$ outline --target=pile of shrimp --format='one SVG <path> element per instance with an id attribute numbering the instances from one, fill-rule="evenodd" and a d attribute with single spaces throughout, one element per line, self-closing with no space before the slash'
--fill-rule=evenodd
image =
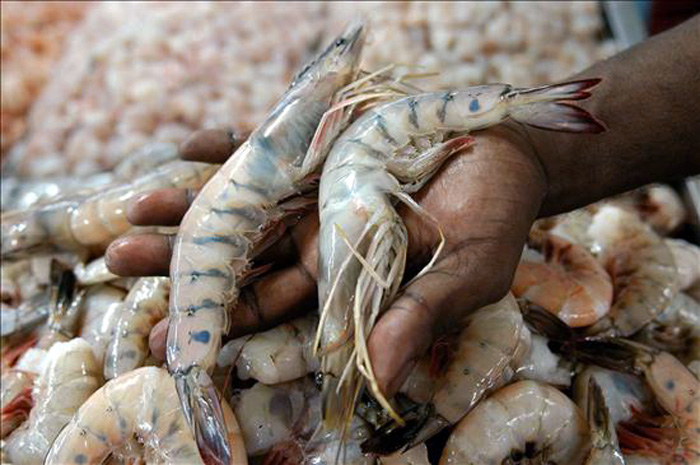
<path id="1" fill-rule="evenodd" d="M 498 84 L 427 94 L 406 81 L 412 76 L 391 66 L 371 73 L 360 68 L 366 29 L 355 23 L 329 44 L 296 78 L 263 122 L 222 166 L 181 160 L 181 149 L 171 144 L 149 144 L 126 159 L 115 171 L 81 179 L 60 179 L 3 189 L 0 376 L 0 461 L 12 464 L 127 463 L 286 464 L 687 464 L 700 462 L 700 247 L 677 237 L 689 220 L 683 200 L 669 186 L 655 185 L 533 224 L 508 295 L 468 315 L 462 327 L 437 339 L 391 399 L 377 386 L 367 348 L 368 333 L 405 283 L 428 271 L 445 246 L 441 226 L 411 198 L 449 157 L 479 140 L 478 130 L 510 119 L 551 131 L 601 133 L 605 126 L 575 103 L 595 93 L 597 78 L 527 89 Z M 300 214 L 317 202 L 320 216 L 318 308 L 265 331 L 229 339 L 228 314 L 252 274 L 252 263 Z M 110 241 L 145 230 L 127 221 L 128 203 L 145 192 L 165 187 L 186 188 L 197 193 L 179 227 L 154 229 L 174 236 L 170 276 L 120 277 L 109 271 L 103 255 Z M 409 237 L 395 207 L 400 201 L 433 222 L 441 234 L 432 260 L 415 276 L 404 276 Z M 148 344 L 158 322 L 169 317 L 165 362 Z"/>

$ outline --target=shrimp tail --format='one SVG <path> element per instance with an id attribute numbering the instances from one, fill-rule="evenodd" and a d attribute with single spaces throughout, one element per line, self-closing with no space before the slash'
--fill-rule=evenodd
<path id="1" fill-rule="evenodd" d="M 525 299 L 519 299 L 518 302 L 520 308 L 525 322 L 530 330 L 551 340 L 567 341 L 574 338 L 574 333 L 570 327 L 554 314 L 540 306 L 530 302 Z"/>
<path id="2" fill-rule="evenodd" d="M 651 356 L 651 349 L 636 343 L 619 338 L 602 338 L 600 339 L 584 339 L 564 341 L 560 340 L 551 340 L 548 345 L 553 352 L 560 353 L 568 358 L 587 364 L 596 365 L 608 369 L 636 374 L 640 374 L 639 364 L 640 356 L 647 354 Z"/>
<path id="3" fill-rule="evenodd" d="M 612 437 L 613 432 L 610 428 L 611 425 L 609 411 L 606 405 L 602 390 L 600 386 L 596 381 L 594 377 L 590 377 L 589 380 L 587 404 L 587 414 L 589 425 L 592 431 L 598 432 L 606 442 L 610 442 Z"/>
<path id="4" fill-rule="evenodd" d="M 579 133 L 592 133 L 596 134 L 604 132 L 606 129 L 602 122 L 597 119 L 586 110 L 571 102 L 572 101 L 587 99 L 592 94 L 588 91 L 600 83 L 602 79 L 587 79 L 529 89 L 514 89 L 504 97 L 512 100 L 513 107 L 509 114 L 514 120 L 537 128 L 562 132 Z"/>
<path id="5" fill-rule="evenodd" d="M 207 373 L 199 367 L 193 366 L 185 373 L 178 373 L 174 375 L 175 383 L 185 416 L 191 428 L 194 432 L 195 439 L 204 463 L 214 465 L 228 465 L 231 461 L 232 454 L 223 411 L 213 382 Z"/>

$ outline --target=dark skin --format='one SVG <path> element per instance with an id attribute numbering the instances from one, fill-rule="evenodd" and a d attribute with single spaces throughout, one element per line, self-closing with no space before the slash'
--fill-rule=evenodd
<path id="1" fill-rule="evenodd" d="M 700 173 L 700 17 L 696 17 L 678 27 L 592 67 L 570 79 L 597 77 L 604 79 L 590 98 L 580 104 L 606 124 L 608 131 L 599 135 L 562 134 L 506 123 L 474 134 L 474 146 L 452 157 L 414 198 L 438 220 L 446 234 L 447 246 L 432 270 L 404 289 L 376 324 L 369 341 L 370 356 L 381 388 L 389 397 L 395 393 L 418 359 L 436 337 L 455 327 L 467 314 L 506 295 L 528 232 L 535 218 L 565 212 L 651 182 L 667 182 Z M 287 232 L 274 247 L 256 260 L 260 263 L 274 261 L 277 268 L 243 289 L 239 305 L 232 310 L 230 338 L 272 326 L 316 306 L 317 213 L 313 211 Z M 130 237 L 113 242 L 107 253 L 108 264 L 115 273 L 123 275 L 167 275 L 171 252 L 171 238 L 151 234 Z M 140 197 L 129 209 L 129 220 L 135 224 L 178 224 L 191 201 L 191 192 L 161 189 Z M 398 207 L 409 231 L 409 276 L 428 261 L 438 241 L 437 229 L 405 208 Z M 221 131 L 196 133 L 183 149 L 183 159 L 223 162 L 237 145 Z M 162 356 L 168 322 L 161 322 L 151 333 L 151 349 Z"/>

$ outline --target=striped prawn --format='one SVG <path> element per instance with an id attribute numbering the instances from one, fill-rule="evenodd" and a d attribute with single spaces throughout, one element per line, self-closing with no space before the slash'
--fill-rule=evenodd
<path id="1" fill-rule="evenodd" d="M 314 138 L 324 115 L 335 102 L 336 95 L 353 81 L 359 72 L 359 60 L 364 40 L 362 26 L 351 26 L 313 62 L 301 72 L 261 126 L 256 129 L 204 187 L 196 198 L 182 221 L 173 249 L 170 273 L 172 283 L 169 306 L 170 318 L 166 353 L 169 370 L 174 378 L 186 418 L 204 455 L 218 458 L 223 464 L 230 455 L 221 409 L 210 376 L 215 365 L 222 338 L 228 327 L 226 308 L 235 305 L 242 279 L 251 273 L 249 262 L 284 226 L 283 219 L 299 211 L 300 205 L 293 206 L 295 199 L 281 203 L 311 188 L 310 182 L 322 163 L 330 137 L 344 120 L 326 124 L 318 137 Z"/>
<path id="2" fill-rule="evenodd" d="M 515 88 L 504 84 L 478 86 L 455 91 L 416 94 L 374 107 L 352 123 L 333 146 L 324 165 L 319 192 L 320 218 L 319 243 L 319 306 L 321 313 L 316 345 L 317 352 L 321 354 L 324 377 L 324 426 L 331 429 L 340 428 L 352 417 L 354 403 L 367 378 L 374 394 L 386 409 L 391 411 L 390 405 L 379 391 L 371 366 L 366 341 L 379 315 L 395 297 L 403 277 L 408 240 L 406 230 L 394 207 L 394 199 L 403 202 L 423 216 L 435 222 L 409 195 L 421 188 L 451 155 L 468 147 L 473 141 L 468 132 L 495 125 L 509 119 L 548 130 L 579 133 L 599 133 L 605 128 L 586 111 L 569 101 L 586 99 L 599 78 L 528 89 Z M 440 229 L 441 240 L 432 259 L 418 276 L 432 267 L 445 243 L 444 235 Z"/>

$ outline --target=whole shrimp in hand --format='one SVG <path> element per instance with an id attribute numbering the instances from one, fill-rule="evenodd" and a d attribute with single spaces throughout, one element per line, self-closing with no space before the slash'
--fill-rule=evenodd
<path id="1" fill-rule="evenodd" d="M 352 26 L 336 39 L 318 58 L 301 72 L 267 118 L 203 188 L 194 201 L 183 219 L 174 244 L 170 275 L 172 282 L 170 298 L 170 323 L 167 348 L 168 367 L 175 380 L 185 415 L 194 432 L 203 454 L 225 462 L 230 455 L 221 410 L 208 372 L 213 369 L 221 344 L 222 334 L 228 331 L 227 308 L 236 304 L 241 280 L 251 273 L 250 260 L 273 239 L 277 239 L 284 218 L 304 207 L 308 202 L 280 202 L 298 195 L 311 187 L 309 180 L 323 161 L 323 150 L 306 156 L 313 138 L 324 114 L 331 106 L 337 93 L 356 77 L 364 38 L 361 26 Z M 321 139 L 321 145 L 327 144 L 327 140 Z"/>
<path id="2" fill-rule="evenodd" d="M 460 90 L 414 95 L 377 106 L 357 119 L 333 145 L 323 169 L 319 194 L 319 274 L 318 287 L 320 318 L 317 347 L 322 356 L 322 370 L 324 374 L 324 425 L 330 429 L 340 429 L 352 416 L 354 402 L 366 378 L 374 394 L 387 410 L 393 411 L 381 390 L 371 364 L 367 341 L 379 317 L 393 301 L 403 278 L 408 246 L 407 229 L 393 205 L 399 200 L 436 226 L 440 237 L 435 253 L 418 277 L 430 271 L 446 243 L 443 226 L 408 194 L 419 191 L 449 157 L 471 145 L 473 140 L 467 133 L 501 123 L 508 119 L 548 130 L 578 133 L 600 133 L 605 129 L 594 117 L 570 101 L 587 99 L 600 79 L 588 79 L 530 89 L 521 89 L 502 84 L 476 86 Z"/>

